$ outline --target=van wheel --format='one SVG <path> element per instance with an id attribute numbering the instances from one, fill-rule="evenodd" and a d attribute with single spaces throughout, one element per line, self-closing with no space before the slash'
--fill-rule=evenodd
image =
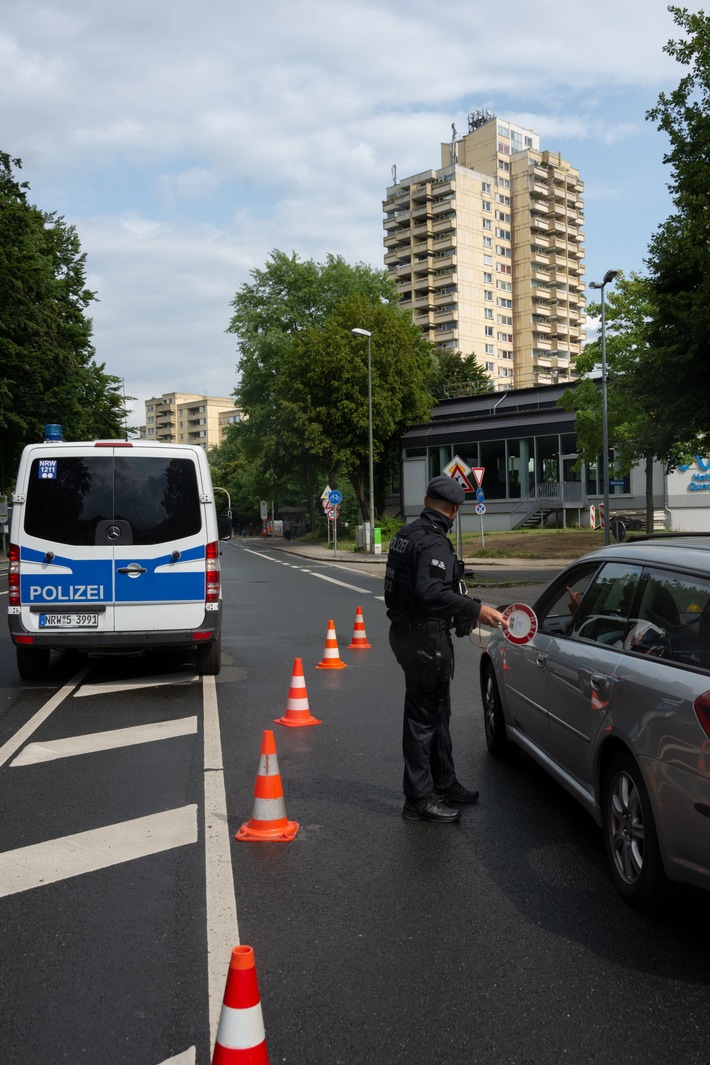
<path id="1" fill-rule="evenodd" d="M 651 805 L 641 772 L 634 759 L 628 753 L 620 752 L 613 759 L 606 774 L 603 793 L 603 808 L 605 844 L 615 886 L 628 903 L 640 909 L 649 911 L 655 909 L 663 898 L 667 885 Z"/>
<path id="2" fill-rule="evenodd" d="M 206 645 L 200 645 L 197 649 L 197 670 L 200 675 L 218 675 L 221 668 L 221 639 L 219 638 Z"/>
<path id="3" fill-rule="evenodd" d="M 20 677 L 25 680 L 37 680 L 46 678 L 49 672 L 50 658 L 51 652 L 49 648 L 40 648 L 16 645 L 17 667 Z"/>

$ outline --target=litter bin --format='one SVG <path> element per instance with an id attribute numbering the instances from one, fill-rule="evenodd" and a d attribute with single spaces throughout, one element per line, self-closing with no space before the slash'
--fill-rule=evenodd
<path id="1" fill-rule="evenodd" d="M 374 530 L 374 554 L 382 554 L 382 547 L 381 528 L 375 527 Z"/>

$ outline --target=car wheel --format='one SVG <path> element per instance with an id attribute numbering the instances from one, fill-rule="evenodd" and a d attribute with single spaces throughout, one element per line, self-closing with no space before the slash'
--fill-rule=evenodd
<path id="1" fill-rule="evenodd" d="M 604 832 L 606 849 L 615 885 L 620 893 L 629 903 L 642 910 L 654 909 L 661 900 L 667 885 L 649 796 L 639 767 L 628 753 L 619 753 L 613 759 L 606 774 L 603 795 Z"/>
<path id="2" fill-rule="evenodd" d="M 25 680 L 38 680 L 46 678 L 49 672 L 51 652 L 49 648 L 40 648 L 16 645 L 17 667 L 20 677 Z"/>
<path id="3" fill-rule="evenodd" d="M 221 668 L 221 641 L 219 637 L 206 645 L 200 645 L 197 649 L 197 670 L 200 675 L 218 675 Z"/>
<path id="4" fill-rule="evenodd" d="M 482 676 L 482 696 L 486 742 L 489 750 L 495 756 L 502 757 L 510 753 L 513 745 L 506 735 L 504 717 L 497 683 L 492 665 L 488 662 L 484 668 Z"/>

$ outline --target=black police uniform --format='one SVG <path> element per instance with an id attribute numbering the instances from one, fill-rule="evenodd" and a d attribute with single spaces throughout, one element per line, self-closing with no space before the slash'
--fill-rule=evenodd
<path id="1" fill-rule="evenodd" d="M 461 593 L 458 561 L 448 535 L 453 522 L 443 514 L 426 506 L 419 518 L 402 529 L 391 541 L 385 579 L 385 600 L 391 622 L 390 645 L 405 674 L 406 685 L 403 734 L 404 774 L 404 794 L 409 802 L 416 802 L 443 794 L 457 786 L 449 726 L 450 713 L 450 683 L 454 667 L 454 652 L 449 630 L 453 622 L 459 634 L 464 635 L 476 624 L 480 609 L 480 602 Z M 449 478 L 442 476 L 431 481 L 426 495 L 461 503 L 464 490 Z"/>

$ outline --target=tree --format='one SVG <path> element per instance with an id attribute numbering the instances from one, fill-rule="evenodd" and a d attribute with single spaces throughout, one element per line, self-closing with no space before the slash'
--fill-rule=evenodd
<path id="1" fill-rule="evenodd" d="M 0 365 L 0 482 L 14 474 L 24 444 L 40 439 L 45 422 L 61 422 L 67 440 L 121 435 L 125 412 L 120 379 L 105 373 L 104 365 L 95 363 L 91 322 L 85 310 L 96 297 L 86 286 L 85 258 L 76 231 L 55 214 L 44 212 L 27 202 L 28 183 L 18 181 L 14 171 L 21 169 L 21 162 L 0 151 Z"/>
<path id="2" fill-rule="evenodd" d="M 478 364 L 476 357 L 472 354 L 464 356 L 453 350 L 436 351 L 436 363 L 431 388 L 434 395 L 438 398 L 469 396 L 493 390 L 493 384 L 485 369 Z"/>
<path id="3" fill-rule="evenodd" d="M 648 531 L 653 529 L 653 462 L 655 457 L 669 464 L 674 454 L 674 444 L 670 447 L 656 417 L 656 406 L 651 407 L 646 392 L 647 367 L 655 354 L 648 341 L 654 313 L 653 288 L 649 279 L 634 273 L 627 278 L 620 272 L 613 287 L 605 296 L 607 387 L 609 440 L 614 449 L 614 462 L 609 474 L 625 474 L 641 460 L 645 461 L 646 477 L 646 518 Z M 602 450 L 602 393 L 597 381 L 587 376 L 562 397 L 561 405 L 576 412 L 578 460 L 595 464 Z M 602 363 L 601 336 L 587 344 L 575 363 L 576 373 L 587 375 Z M 591 303 L 586 309 L 591 316 L 601 315 L 601 304 Z"/>
<path id="4" fill-rule="evenodd" d="M 398 448 L 400 436 L 412 422 L 429 416 L 433 399 L 428 390 L 433 364 L 432 348 L 407 314 L 398 309 L 395 288 L 384 272 L 359 264 L 350 267 L 341 257 L 328 256 L 325 263 L 304 262 L 275 251 L 263 270 L 252 271 L 253 282 L 243 285 L 233 300 L 234 313 L 228 330 L 238 336 L 240 383 L 234 395 L 247 416 L 241 439 L 246 455 L 282 479 L 299 480 L 312 509 L 320 476 L 335 488 L 339 477 L 347 478 L 354 488 L 363 519 L 368 520 L 368 383 L 366 343 L 350 333 L 354 327 L 370 330 L 373 421 L 373 451 L 381 486 L 383 470 Z"/>
<path id="5" fill-rule="evenodd" d="M 662 433 L 667 444 L 691 453 L 707 449 L 707 433 L 710 422 L 710 378 L 707 373 L 710 308 L 710 18 L 702 12 L 692 13 L 680 7 L 669 7 L 675 22 L 687 35 L 685 39 L 669 41 L 663 50 L 689 70 L 672 93 L 660 93 L 657 105 L 646 114 L 669 137 L 670 149 L 663 159 L 672 168 L 669 186 L 676 211 L 661 225 L 650 243 L 648 263 L 653 291 L 654 312 L 651 333 L 652 357 L 648 363 L 646 380 L 638 392 L 654 410 L 658 433 Z"/>

